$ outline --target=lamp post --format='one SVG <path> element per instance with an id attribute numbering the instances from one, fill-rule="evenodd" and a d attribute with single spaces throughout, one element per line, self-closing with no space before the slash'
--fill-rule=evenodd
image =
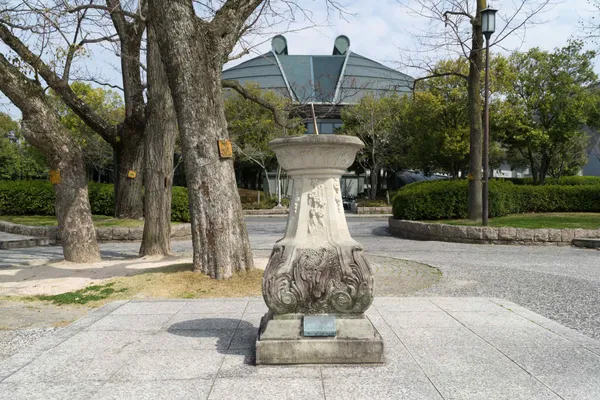
<path id="1" fill-rule="evenodd" d="M 489 7 L 481 11 L 482 32 L 486 39 L 486 57 L 485 80 L 484 109 L 484 137 L 483 160 L 484 176 L 483 183 L 482 206 L 482 220 L 483 226 L 488 226 L 489 208 L 489 189 L 488 185 L 489 179 L 489 97 L 489 66 L 490 62 L 489 57 L 490 37 L 495 31 L 496 21 L 495 19 L 497 10 Z"/>

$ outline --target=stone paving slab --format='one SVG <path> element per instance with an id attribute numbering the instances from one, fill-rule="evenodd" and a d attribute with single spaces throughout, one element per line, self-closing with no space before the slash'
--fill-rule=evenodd
<path id="1" fill-rule="evenodd" d="M 471 399 L 492 400 L 501 399 L 596 400 L 600 398 L 600 343 L 508 301 L 484 298 L 390 298 L 378 298 L 366 313 L 385 341 L 386 362 L 382 365 L 254 366 L 254 343 L 263 306 L 261 298 L 158 301 L 125 301 L 110 303 L 0 363 L 0 399 L 297 399 L 393 399 L 430 400 Z"/>

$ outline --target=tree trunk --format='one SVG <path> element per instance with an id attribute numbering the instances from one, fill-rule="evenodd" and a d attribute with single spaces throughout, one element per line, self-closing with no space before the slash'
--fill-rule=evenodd
<path id="1" fill-rule="evenodd" d="M 161 58 L 153 27 L 149 23 L 148 30 L 148 54 L 147 58 L 148 70 L 148 118 L 144 139 L 146 172 L 144 176 L 145 188 L 144 216 L 145 220 L 140 256 L 151 255 L 171 255 L 171 209 L 173 172 L 173 161 L 176 137 L 178 132 L 176 116 L 170 91 Z"/>
<path id="2" fill-rule="evenodd" d="M 546 177 L 547 177 L 550 166 L 551 160 L 549 156 L 543 155 L 541 160 L 539 173 L 539 177 L 538 181 L 539 185 L 544 185 Z"/>
<path id="3" fill-rule="evenodd" d="M 378 182 L 379 174 L 379 169 L 377 166 L 373 166 L 373 167 L 370 171 L 370 197 L 371 199 L 375 199 L 377 195 Z"/>
<path id="4" fill-rule="evenodd" d="M 467 84 L 468 94 L 468 104 L 470 124 L 469 182 L 468 189 L 468 219 L 475 221 L 482 221 L 482 141 L 482 120 L 481 101 L 480 78 L 482 63 L 483 38 L 480 14 L 480 11 L 485 8 L 485 0 L 477 0 L 477 14 L 476 18 L 472 23 L 472 28 L 473 34 L 471 51 L 469 56 L 470 66 Z"/>
<path id="5" fill-rule="evenodd" d="M 81 148 L 66 129 L 59 121 L 59 117 L 46 101 L 44 92 L 38 82 L 30 80 L 0 54 L 0 90 L 23 112 L 22 132 L 27 141 L 40 150 L 44 155 L 55 176 L 54 188 L 56 197 L 55 208 L 64 256 L 67 261 L 82 263 L 100 261 L 100 255 L 91 214 L 89 199 L 85 164 Z"/>
<path id="6" fill-rule="evenodd" d="M 263 172 L 264 172 L 267 184 L 266 190 L 269 197 L 269 199 L 272 195 L 271 190 L 271 186 L 269 178 L 268 171 L 265 166 L 264 168 L 263 166 Z"/>
<path id="7" fill-rule="evenodd" d="M 539 171 L 537 168 L 535 158 L 532 151 L 530 146 L 528 146 L 527 160 L 529 161 L 533 182 L 534 186 L 539 184 Z"/>
<path id="8" fill-rule="evenodd" d="M 191 214 L 194 269 L 217 279 L 230 278 L 234 272 L 253 268 L 253 260 L 239 195 L 237 190 L 232 159 L 219 158 L 217 139 L 228 139 L 221 82 L 221 70 L 226 57 L 221 40 L 228 34 L 197 18 L 190 1 L 175 1 L 153 0 L 149 3 L 165 67 L 175 107 L 180 134 L 187 180 Z M 231 8 L 224 12 L 237 12 Z"/>
<path id="9" fill-rule="evenodd" d="M 123 134 L 119 135 L 120 141 L 114 146 L 115 176 L 114 186 L 115 194 L 115 217 L 120 218 L 126 218 L 139 219 L 143 217 L 143 197 L 142 193 L 143 183 L 144 150 L 143 139 L 143 127 L 131 127 L 127 128 L 123 126 Z M 136 172 L 135 178 L 130 178 L 128 175 L 130 171 Z"/>

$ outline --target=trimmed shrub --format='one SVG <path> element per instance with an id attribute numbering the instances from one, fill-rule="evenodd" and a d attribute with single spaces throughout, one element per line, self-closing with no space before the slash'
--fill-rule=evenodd
<path id="1" fill-rule="evenodd" d="M 359 199 L 361 200 L 357 200 L 357 206 L 360 207 L 384 207 L 388 206 L 387 202 L 385 200 L 375 199 Z"/>
<path id="2" fill-rule="evenodd" d="M 494 180 L 489 183 L 489 208 L 491 217 L 497 217 L 515 213 L 534 212 L 600 212 L 600 184 L 548 185 L 541 186 L 525 185 L 516 185 L 511 182 L 499 180 Z M 398 191 L 392 200 L 394 217 L 398 219 L 415 220 L 432 220 L 461 218 L 467 218 L 468 181 L 464 180 L 454 180 L 452 181 L 440 181 L 408 185 Z"/>
<path id="3" fill-rule="evenodd" d="M 600 185 L 600 177 L 590 176 L 565 176 L 567 177 L 556 178 L 548 177 L 545 181 L 545 185 L 565 185 L 569 186 L 588 185 Z M 509 181 L 516 185 L 533 185 L 533 178 L 512 178 L 502 179 L 498 179 L 499 180 L 504 180 Z"/>
<path id="4" fill-rule="evenodd" d="M 0 214 L 11 215 L 54 215 L 54 206 L 55 196 L 53 187 L 51 183 L 46 181 L 0 181 Z"/>
<path id="5" fill-rule="evenodd" d="M 92 214 L 97 215 L 105 215 L 110 216 L 114 215 L 115 204 L 114 201 L 114 184 L 106 184 L 89 182 L 88 187 L 88 193 Z"/>
<path id="6" fill-rule="evenodd" d="M 54 205 L 55 197 L 53 185 L 49 182 L 43 181 L 0 181 L 0 214 L 7 215 L 55 215 Z M 114 216 L 114 185 L 89 182 L 88 190 L 92 214 Z M 189 222 L 190 220 L 187 192 L 186 187 L 173 187 L 172 206 L 172 221 L 181 222 Z"/>
<path id="7" fill-rule="evenodd" d="M 252 210 L 271 209 L 275 208 L 277 204 L 277 197 L 270 197 L 262 199 L 260 203 L 256 202 L 246 202 L 242 201 L 242 209 L 247 210 Z M 289 199 L 285 198 L 282 198 L 282 206 L 289 207 Z"/>
<path id="8" fill-rule="evenodd" d="M 55 215 L 54 206 L 55 196 L 52 184 L 46 181 L 0 181 L 0 215 Z M 90 202 L 92 214 L 114 216 L 114 185 L 90 182 L 88 188 Z M 190 214 L 188 200 L 188 192 L 186 187 L 174 186 L 172 190 L 171 219 L 175 222 L 190 222 Z M 243 209 L 270 209 L 275 207 L 277 203 L 276 198 L 264 196 L 260 203 L 256 203 L 256 191 L 251 191 L 240 189 Z M 289 198 L 281 200 L 284 206 L 289 206 Z"/>
<path id="9" fill-rule="evenodd" d="M 188 193 L 187 188 L 184 187 L 174 186 L 172 190 L 171 217 L 171 221 L 184 222 L 190 222 L 190 215 L 188 197 Z"/>

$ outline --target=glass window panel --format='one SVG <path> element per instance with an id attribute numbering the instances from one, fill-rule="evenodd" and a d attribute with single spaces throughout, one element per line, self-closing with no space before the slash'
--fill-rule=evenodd
<path id="1" fill-rule="evenodd" d="M 320 124 L 320 133 L 325 134 L 333 134 L 333 124 L 328 122 L 325 122 Z"/>

